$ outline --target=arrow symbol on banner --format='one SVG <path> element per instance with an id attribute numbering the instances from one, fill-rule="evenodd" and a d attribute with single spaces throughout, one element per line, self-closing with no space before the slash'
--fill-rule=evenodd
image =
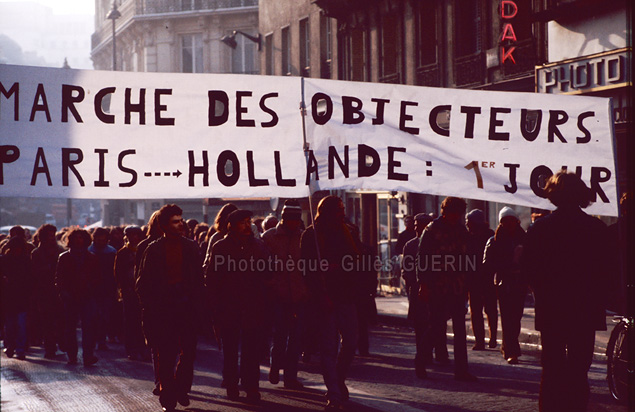
<path id="1" fill-rule="evenodd" d="M 146 177 L 150 177 L 154 176 L 156 177 L 163 176 L 167 177 L 168 176 L 175 176 L 176 178 L 181 177 L 179 176 L 183 174 L 177 169 L 177 171 L 173 172 L 145 172 L 144 175 Z"/>

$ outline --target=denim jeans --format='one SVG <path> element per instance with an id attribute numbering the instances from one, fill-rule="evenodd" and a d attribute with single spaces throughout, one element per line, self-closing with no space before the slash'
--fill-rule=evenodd
<path id="1" fill-rule="evenodd" d="M 273 343 L 271 353 L 271 369 L 284 369 L 284 381 L 289 382 L 297 379 L 299 357 L 301 352 L 301 343 L 304 312 L 301 305 L 288 303 L 277 303 L 274 308 Z"/>
<path id="2" fill-rule="evenodd" d="M 349 368 L 353 360 L 357 346 L 358 332 L 356 305 L 352 303 L 334 303 L 333 309 L 329 312 L 320 314 L 319 322 L 320 336 L 320 352 L 323 377 L 327 390 L 327 400 L 342 402 L 344 397 L 342 391 Z"/>
<path id="3" fill-rule="evenodd" d="M 7 350 L 11 351 L 15 351 L 18 356 L 24 355 L 26 348 L 26 325 L 27 311 L 23 312 L 7 313 L 5 320 L 5 332 L 4 345 Z"/>
<path id="4" fill-rule="evenodd" d="M 70 359 L 76 359 L 78 351 L 77 332 L 77 326 L 78 320 L 81 320 L 82 336 L 82 344 L 83 358 L 86 359 L 93 356 L 96 341 L 95 336 L 95 328 L 97 312 L 95 301 L 92 299 L 87 299 L 83 301 L 69 300 L 64 303 L 64 350 L 68 355 Z"/>

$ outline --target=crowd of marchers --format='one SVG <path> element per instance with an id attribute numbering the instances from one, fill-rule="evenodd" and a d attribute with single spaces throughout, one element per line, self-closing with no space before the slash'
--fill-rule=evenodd
<path id="1" fill-rule="evenodd" d="M 268 381 L 293 392 L 304 389 L 298 374 L 300 357 L 318 356 L 327 392 L 325 410 L 341 410 L 349 399 L 346 378 L 355 354 L 369 355 L 368 327 L 376 313 L 377 272 L 372 265 L 351 265 L 365 270 L 351 270 L 342 262 L 375 259 L 375 249 L 361 242 L 358 228 L 348 222 L 341 198 L 331 195 L 320 200 L 312 224 L 306 228 L 299 201 L 286 200 L 280 218 L 254 219 L 252 212 L 228 203 L 220 209 L 212 226 L 185 219 L 179 206 L 169 203 L 153 213 L 146 226 L 81 229 L 42 225 L 31 238 L 19 225 L 12 228 L 8 237 L 0 240 L 0 273 L 2 280 L 2 334 L 5 356 L 25 359 L 28 346 L 43 346 L 46 359 L 56 359 L 64 351 L 69 364 L 77 364 L 79 353 L 85 367 L 99 363 L 95 354 L 113 344 L 123 344 L 129 360 L 153 362 L 154 390 L 164 411 L 174 411 L 177 405 L 188 406 L 194 375 L 197 341 L 202 336 L 214 338 L 223 354 L 222 381 L 228 400 L 259 404 L 260 365 L 268 359 Z M 605 329 L 605 306 L 611 284 L 611 246 L 616 232 L 582 210 L 591 201 L 591 191 L 576 175 L 559 172 L 548 181 L 545 191 L 557 210 L 536 220 L 526 232 L 512 208 L 501 209 L 497 231 L 491 231 L 482 211 L 475 209 L 466 214 L 466 201 L 455 196 L 444 199 L 437 219 L 423 213 L 406 219 L 406 230 L 400 234 L 396 250 L 407 261 L 437 260 L 441 266 L 405 265 L 402 271 L 410 303 L 408 316 L 414 326 L 416 351 L 413 367 L 418 378 L 427 379 L 426 367 L 434 361 L 449 363 L 445 326 L 450 319 L 453 327 L 455 379 L 470 382 L 479 379 L 469 372 L 465 319 L 469 303 L 475 339 L 473 351 L 486 348 L 484 311 L 489 322 L 489 348 L 497 348 L 498 307 L 501 312 L 503 357 L 513 366 L 522 354 L 518 340 L 526 293 L 531 290 L 535 298 L 536 327 L 541 333 L 543 370 L 539 397 L 541 411 L 585 410 L 589 391 L 587 375 L 592 360 L 595 330 Z M 477 265 L 453 264 L 476 258 Z M 81 353 L 78 347 L 77 328 L 81 327 Z"/>

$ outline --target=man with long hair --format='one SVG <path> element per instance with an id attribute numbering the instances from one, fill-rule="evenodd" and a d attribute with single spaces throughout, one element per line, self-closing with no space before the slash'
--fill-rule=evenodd
<path id="1" fill-rule="evenodd" d="M 585 411 L 589 397 L 588 371 L 592 362 L 596 330 L 606 330 L 605 305 L 605 294 L 608 273 L 607 228 L 603 222 L 581 211 L 593 200 L 593 193 L 579 177 L 561 170 L 549 179 L 544 189 L 547 197 L 557 208 L 553 213 L 536 221 L 527 231 L 523 259 L 535 297 L 535 328 L 541 332 L 542 353 L 541 357 L 542 371 L 539 400 L 540 411 Z"/>
<path id="2" fill-rule="evenodd" d="M 197 341 L 197 334 L 200 322 L 203 282 L 199 249 L 195 242 L 183 236 L 183 226 L 182 209 L 173 204 L 162 206 L 157 217 L 164 235 L 148 246 L 143 255 L 136 286 L 136 291 L 140 300 L 146 338 L 156 350 L 160 388 L 159 399 L 165 411 L 174 411 L 177 402 L 183 406 L 190 405 L 188 393 L 191 389 Z M 178 365 L 174 369 L 178 357 Z"/>
<path id="3" fill-rule="evenodd" d="M 324 381 L 327 388 L 327 410 L 338 410 L 348 399 L 348 391 L 345 380 L 357 347 L 358 332 L 356 302 L 358 277 L 355 271 L 345 269 L 342 263 L 351 258 L 357 259 L 360 254 L 354 238 L 345 222 L 344 204 L 338 196 L 327 196 L 320 201 L 314 224 L 305 230 L 301 238 L 301 254 L 305 262 L 305 272 L 313 321 L 318 334 L 322 370 Z"/>

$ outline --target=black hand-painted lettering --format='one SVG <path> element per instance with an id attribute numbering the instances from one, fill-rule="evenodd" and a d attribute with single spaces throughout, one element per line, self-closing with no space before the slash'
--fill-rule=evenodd
<path id="1" fill-rule="evenodd" d="M 209 168 L 208 153 L 206 150 L 202 151 L 203 165 L 198 167 L 195 163 L 194 155 L 194 151 L 190 150 L 188 152 L 189 169 L 188 180 L 188 186 L 193 187 L 195 186 L 194 179 L 196 174 L 203 174 L 203 186 L 205 187 L 209 186 Z"/>
<path id="2" fill-rule="evenodd" d="M 30 185 L 35 187 L 37 180 L 37 178 L 40 173 L 44 173 L 47 180 L 47 185 L 52 187 L 52 182 L 49 169 L 47 163 L 43 147 L 38 147 L 31 180 Z"/>

